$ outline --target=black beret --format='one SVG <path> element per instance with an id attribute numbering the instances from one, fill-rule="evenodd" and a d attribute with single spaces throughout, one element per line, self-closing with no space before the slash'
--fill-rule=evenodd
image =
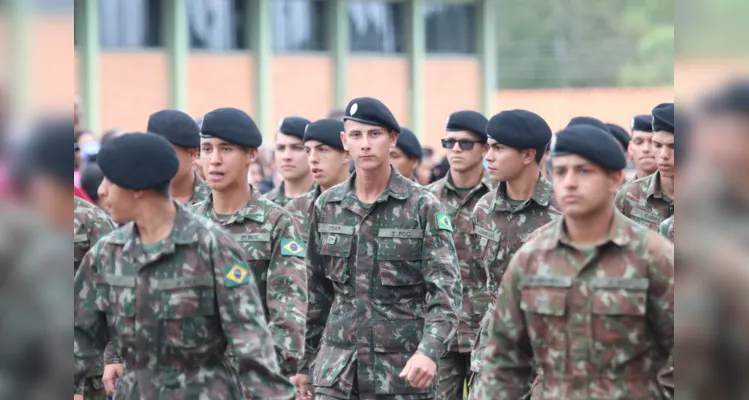
<path id="1" fill-rule="evenodd" d="M 606 125 L 613 136 L 617 141 L 621 144 L 625 151 L 628 149 L 629 144 L 631 140 L 630 136 L 624 128 L 616 124 L 608 123 Z"/>
<path id="2" fill-rule="evenodd" d="M 103 146 L 98 155 L 98 163 L 103 175 L 111 182 L 126 189 L 135 190 L 145 190 L 158 188 L 169 183 L 176 174 L 179 167 L 179 161 L 172 145 L 165 139 L 158 135 L 137 133 L 128 133 L 112 139 Z"/>
<path id="3" fill-rule="evenodd" d="M 311 121 L 301 117 L 285 117 L 279 122 L 279 126 L 278 131 L 283 134 L 297 137 L 303 140 L 305 133 L 305 128 Z"/>
<path id="4" fill-rule="evenodd" d="M 422 149 L 420 144 L 415 134 L 409 129 L 404 127 L 400 127 L 400 133 L 397 140 L 396 147 L 400 148 L 409 157 L 417 159 L 421 159 L 422 155 Z"/>
<path id="5" fill-rule="evenodd" d="M 74 153 L 71 148 L 76 144 L 73 134 L 73 118 L 60 117 L 46 119 L 37 123 L 33 126 L 29 140 L 22 151 L 21 157 L 23 168 L 29 168 L 28 172 L 44 174 L 62 183 L 72 184 L 72 180 L 75 162 Z"/>
<path id="6" fill-rule="evenodd" d="M 728 115 L 749 116 L 749 80 L 744 79 L 733 81 L 724 86 L 718 91 L 701 102 L 701 111 L 709 115 Z M 681 122 L 679 113 L 677 113 L 677 125 Z"/>
<path id="7" fill-rule="evenodd" d="M 555 157 L 572 154 L 578 155 L 609 170 L 621 170 L 625 168 L 627 163 L 624 152 L 621 147 L 609 132 L 600 129 L 590 125 L 583 124 L 569 126 L 554 136 L 551 141 L 551 157 Z"/>
<path id="8" fill-rule="evenodd" d="M 337 149 L 343 150 L 344 148 L 341 139 L 340 134 L 344 129 L 343 121 L 339 119 L 329 119 L 322 119 L 308 124 L 305 129 L 303 139 L 305 142 L 309 140 L 315 140 Z"/>
<path id="9" fill-rule="evenodd" d="M 469 131 L 475 133 L 485 140 L 487 137 L 486 128 L 488 121 L 486 117 L 479 112 L 467 110 L 468 111 L 460 111 L 452 113 L 448 118 L 446 126 L 446 131 Z"/>
<path id="10" fill-rule="evenodd" d="M 604 123 L 600 120 L 592 117 L 579 116 L 571 119 L 568 124 L 567 127 L 579 125 L 586 125 L 593 126 L 609 133 L 609 127 Z"/>
<path id="11" fill-rule="evenodd" d="M 248 114 L 241 110 L 229 107 L 213 110 L 204 116 L 201 131 L 201 137 L 208 138 L 219 138 L 236 145 L 247 148 L 259 148 L 262 144 L 262 135 L 256 124 Z"/>
<path id="12" fill-rule="evenodd" d="M 639 131 L 651 133 L 653 132 L 652 125 L 652 115 L 648 114 L 643 114 L 635 116 L 632 120 L 630 130 L 633 131 Z"/>
<path id="13" fill-rule="evenodd" d="M 531 111 L 515 109 L 516 110 L 505 110 L 493 116 L 488 122 L 486 129 L 487 135 L 500 143 L 518 149 L 541 149 L 545 147 L 551 138 L 552 134 L 551 128 L 543 118 Z"/>
<path id="14" fill-rule="evenodd" d="M 150 115 L 147 126 L 147 132 L 159 135 L 174 145 L 189 148 L 196 148 L 200 147 L 200 134 L 199 129 L 193 118 L 181 111 L 168 109 L 156 112 Z"/>
<path id="15" fill-rule="evenodd" d="M 343 121 L 351 120 L 370 125 L 382 127 L 390 131 L 394 131 L 400 134 L 400 127 L 396 119 L 390 110 L 379 100 L 369 97 L 360 97 L 350 101 L 345 110 Z"/>
<path id="16" fill-rule="evenodd" d="M 675 117 L 674 112 L 674 103 L 661 103 L 652 110 L 652 124 L 653 132 L 663 131 L 675 133 L 674 124 Z"/>

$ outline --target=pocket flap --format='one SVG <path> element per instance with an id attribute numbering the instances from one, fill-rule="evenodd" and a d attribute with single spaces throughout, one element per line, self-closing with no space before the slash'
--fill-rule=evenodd
<path id="1" fill-rule="evenodd" d="M 566 307 L 567 289 L 562 289 L 554 287 L 538 287 L 531 289 L 523 289 L 520 308 L 525 311 L 530 313 L 554 316 L 564 316 L 566 311 Z"/>
<path id="2" fill-rule="evenodd" d="M 353 236 L 338 234 L 327 233 L 321 235 L 319 244 L 320 248 L 320 255 L 326 256 L 347 258 L 350 256 L 353 243 Z"/>
<path id="3" fill-rule="evenodd" d="M 388 239 L 384 238 L 378 241 L 377 245 L 376 260 L 379 261 L 413 261 L 422 259 L 422 239 L 404 239 L 398 238 Z"/>
<path id="4" fill-rule="evenodd" d="M 345 349 L 331 346 L 325 343 L 321 343 L 318 351 L 315 357 L 314 366 L 312 376 L 312 385 L 320 387 L 331 387 L 336 383 L 344 369 L 350 364 L 355 353 L 355 349 Z"/>
<path id="5" fill-rule="evenodd" d="M 375 352 L 386 353 L 412 353 L 417 350 L 423 336 L 424 319 L 413 319 L 411 320 L 399 320 L 376 322 L 373 323 L 373 348 Z"/>
<path id="6" fill-rule="evenodd" d="M 646 314 L 647 304 L 647 292 L 644 290 L 620 289 L 608 290 L 610 289 L 593 289 L 593 303 L 592 310 L 594 314 L 603 315 L 620 315 L 643 316 Z"/>

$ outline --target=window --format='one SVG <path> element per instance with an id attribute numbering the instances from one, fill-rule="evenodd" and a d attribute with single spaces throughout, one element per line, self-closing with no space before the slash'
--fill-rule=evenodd
<path id="1" fill-rule="evenodd" d="M 163 0 L 108 0 L 99 2 L 99 19 L 100 45 L 104 48 L 129 48 L 160 47 L 164 45 L 162 30 L 163 20 Z"/>
<path id="2" fill-rule="evenodd" d="M 475 5 L 470 3 L 456 4 L 451 4 L 438 1 L 434 1 L 426 4 L 424 8 L 426 49 L 427 53 L 470 54 L 476 53 L 476 39 L 478 34 Z"/>
<path id="3" fill-rule="evenodd" d="M 190 0 L 187 4 L 187 8 L 190 42 L 190 46 L 194 49 L 222 50 L 249 49 L 249 33 L 247 21 L 248 17 L 248 6 L 249 0 Z"/>
<path id="4" fill-rule="evenodd" d="M 34 0 L 33 2 L 34 10 L 41 13 L 72 13 L 74 10 L 74 0 Z"/>
<path id="5" fill-rule="evenodd" d="M 378 1 L 353 1 L 349 3 L 349 13 L 350 51 L 355 52 L 404 53 L 404 35 L 406 24 L 404 7 L 402 3 L 382 0 Z"/>
<path id="6" fill-rule="evenodd" d="M 272 2 L 273 22 L 273 49 L 277 52 L 304 51 L 322 51 L 328 49 L 328 30 L 329 26 L 326 6 L 327 0 L 276 0 Z"/>

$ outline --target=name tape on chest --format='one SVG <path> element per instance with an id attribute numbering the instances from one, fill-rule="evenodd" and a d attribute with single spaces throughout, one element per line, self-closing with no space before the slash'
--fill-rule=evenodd
<path id="1" fill-rule="evenodd" d="M 235 234 L 231 236 L 238 242 L 269 242 L 271 239 L 270 233 L 243 233 L 239 234 Z"/>
<path id="2" fill-rule="evenodd" d="M 476 226 L 475 228 L 474 226 L 474 232 L 479 236 L 488 240 L 493 240 L 491 241 L 499 242 L 500 240 L 500 233 L 498 232 L 491 231 L 487 229 L 480 227 Z"/>
<path id="3" fill-rule="evenodd" d="M 387 238 L 403 238 L 418 239 L 423 238 L 423 231 L 419 229 L 399 229 L 385 228 L 381 228 L 378 232 L 378 237 Z"/>
<path id="4" fill-rule="evenodd" d="M 354 235 L 355 231 L 355 227 L 351 226 L 332 224 L 319 224 L 317 230 L 320 233 L 333 233 L 345 235 Z"/>
<path id="5" fill-rule="evenodd" d="M 662 218 L 659 214 L 648 212 L 644 210 L 637 208 L 633 208 L 631 212 L 632 216 L 653 223 L 661 223 Z"/>

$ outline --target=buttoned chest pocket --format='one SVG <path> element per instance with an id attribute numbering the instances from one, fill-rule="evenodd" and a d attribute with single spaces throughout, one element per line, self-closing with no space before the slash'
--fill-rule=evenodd
<path id="1" fill-rule="evenodd" d="M 158 280 L 152 283 L 154 291 L 158 294 L 157 314 L 164 326 L 162 341 L 167 344 L 168 350 L 194 348 L 200 346 L 208 338 L 221 333 L 218 324 L 210 320 L 216 315 L 216 307 L 214 299 L 214 281 L 211 275 L 206 276 L 197 276 Z"/>
<path id="2" fill-rule="evenodd" d="M 124 276 L 113 274 L 102 274 L 100 277 L 100 283 L 96 285 L 97 297 L 97 309 L 107 314 L 108 329 L 111 337 L 115 338 L 120 341 L 120 346 L 129 347 L 134 346 L 135 334 L 136 298 L 137 293 L 136 286 L 136 278 L 133 276 Z"/>
<path id="3" fill-rule="evenodd" d="M 479 282 L 488 282 L 493 292 L 495 292 L 499 281 L 501 277 L 497 277 L 497 266 L 500 242 L 500 233 L 477 226 L 474 229 L 483 267 L 482 278 Z"/>
<path id="4" fill-rule="evenodd" d="M 521 290 L 521 298 L 520 307 L 525 316 L 529 336 L 535 352 L 544 353 L 548 357 L 540 357 L 553 363 L 558 362 L 564 362 L 563 350 L 566 348 L 567 332 L 566 326 L 567 298 L 573 280 L 568 277 L 544 276 L 525 276 L 520 284 Z M 553 352 L 549 349 L 559 350 Z"/>
<path id="5" fill-rule="evenodd" d="M 592 293 L 592 313 L 593 337 L 595 345 L 599 348 L 610 348 L 626 346 L 634 346 L 639 348 L 645 345 L 646 340 L 646 321 L 648 278 L 598 278 L 591 281 Z"/>
<path id="6" fill-rule="evenodd" d="M 267 271 L 269 266 L 272 253 L 270 233 L 244 233 L 233 235 L 234 239 L 240 244 L 244 251 L 245 256 L 245 260 L 255 276 L 259 291 L 263 298 L 265 291 L 265 283 L 267 280 Z"/>
<path id="7" fill-rule="evenodd" d="M 418 229 L 380 229 L 377 242 L 376 262 L 378 269 L 378 274 L 383 290 L 381 298 L 393 301 L 401 301 L 405 299 L 422 299 L 424 278 L 422 266 L 423 256 L 422 252 L 423 238 L 423 231 Z"/>
<path id="8" fill-rule="evenodd" d="M 349 265 L 349 259 L 353 248 L 355 227 L 351 226 L 327 224 L 320 224 L 318 227 L 319 238 L 318 247 L 319 252 L 322 257 L 323 263 L 325 270 L 325 276 L 333 282 L 346 283 L 350 276 Z"/>

